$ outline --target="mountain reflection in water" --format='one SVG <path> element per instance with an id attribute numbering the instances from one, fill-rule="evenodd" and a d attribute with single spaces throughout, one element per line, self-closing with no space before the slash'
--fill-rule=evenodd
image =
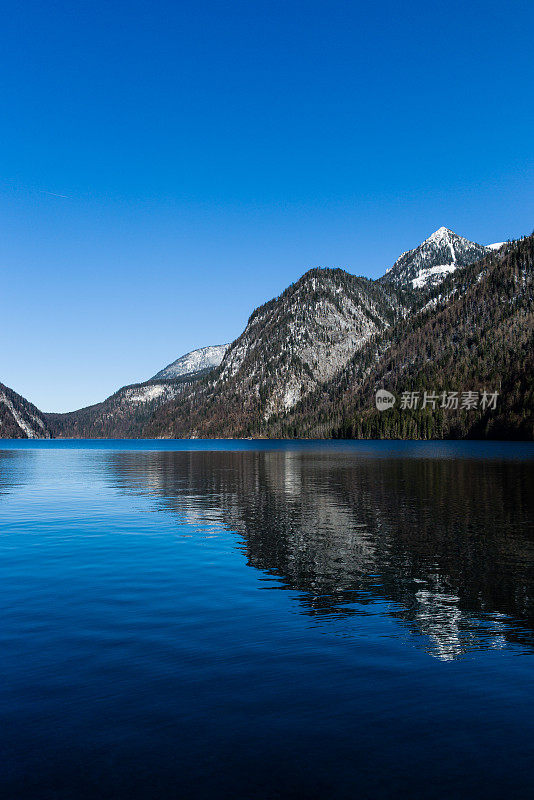
<path id="1" fill-rule="evenodd" d="M 242 548 L 249 566 L 279 579 L 272 585 L 297 591 L 300 611 L 314 618 L 314 624 L 339 628 L 340 633 L 358 637 L 357 616 L 363 614 L 387 614 L 403 621 L 417 643 L 442 660 L 452 660 L 470 651 L 518 645 L 531 653 L 534 640 L 534 533 L 533 463 L 525 461 L 455 458 L 398 458 L 363 456 L 354 452 L 257 451 L 171 451 L 111 451 L 104 454 L 113 484 L 121 489 L 157 496 L 159 506 L 200 531 L 213 528 L 236 532 L 236 547 Z"/>

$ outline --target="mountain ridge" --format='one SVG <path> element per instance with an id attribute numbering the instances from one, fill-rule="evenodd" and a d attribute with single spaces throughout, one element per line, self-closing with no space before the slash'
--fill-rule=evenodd
<path id="1" fill-rule="evenodd" d="M 339 373 L 299 400 L 295 406 L 265 419 L 257 415 L 252 423 L 225 406 L 225 415 L 214 422 L 210 415 L 216 413 L 218 404 L 216 396 L 202 419 L 193 398 L 183 407 L 161 407 L 147 428 L 151 435 L 287 438 L 519 438 L 534 439 L 534 290 L 533 286 L 534 240 L 532 235 L 497 251 L 491 251 L 481 260 L 450 274 L 442 284 L 418 293 L 409 314 L 401 315 L 393 325 L 375 334 Z M 488 409 L 440 411 L 433 415 L 428 409 L 401 410 L 398 403 L 393 411 L 382 413 L 375 408 L 374 394 L 379 387 L 400 393 L 405 391 L 454 392 L 474 391 L 478 395 L 487 390 L 498 390 L 500 406 L 495 413 Z"/>
<path id="2" fill-rule="evenodd" d="M 274 421 L 266 435 L 283 438 L 289 432 L 300 437 L 383 438 L 487 438 L 534 439 L 534 235 L 515 242 L 452 274 L 439 286 L 430 288 L 422 297 L 419 308 L 382 335 L 371 341 L 329 385 L 322 387 L 285 417 Z M 400 409 L 402 392 L 417 392 L 421 401 L 424 391 L 440 393 L 473 391 L 480 394 L 490 389 L 499 393 L 499 404 L 494 413 L 485 408 L 444 410 L 429 408 Z M 398 402 L 385 412 L 375 408 L 375 392 L 384 388 L 395 395 Z"/>
<path id="3" fill-rule="evenodd" d="M 444 308 L 457 306 L 468 295 L 479 316 L 470 320 L 472 331 L 451 327 L 450 339 L 463 338 L 454 360 L 475 376 L 469 342 L 478 342 L 480 325 L 492 317 L 485 341 L 479 343 L 481 365 L 496 347 L 492 327 L 507 341 L 508 362 L 501 364 L 504 379 L 519 382 L 528 396 L 530 388 L 529 376 L 521 372 L 520 359 L 501 325 L 503 312 L 486 290 L 488 276 L 504 265 L 499 280 L 509 294 L 503 302 L 518 312 L 506 322 L 521 343 L 529 341 L 521 314 L 530 315 L 530 294 L 523 298 L 510 280 L 508 260 L 516 250 L 525 260 L 525 241 L 479 245 L 442 226 L 415 248 L 402 254 L 380 279 L 372 280 L 335 268 L 311 268 L 285 290 L 253 311 L 242 333 L 230 344 L 204 347 L 185 353 L 146 382 L 125 386 L 100 403 L 65 414 L 44 414 L 11 390 L 0 385 L 0 417 L 5 436 L 95 438 L 260 436 L 290 438 L 297 436 L 380 436 L 395 432 L 425 439 L 433 425 L 418 419 L 406 428 L 406 417 L 385 426 L 385 417 L 369 412 L 370 386 L 393 355 L 407 377 L 417 365 L 429 375 L 429 367 L 421 366 L 421 352 L 429 352 L 428 363 L 439 363 L 436 347 L 420 332 L 420 321 L 428 317 L 440 332 L 445 325 Z M 517 403 L 509 402 L 508 416 L 528 439 L 533 433 L 517 417 Z M 463 422 L 456 432 L 442 423 L 439 435 L 471 435 L 474 429 Z M 352 409 L 358 409 L 366 398 L 359 422 L 351 420 Z M 455 373 L 449 360 L 443 368 L 443 375 Z M 479 420 L 478 434 L 492 432 L 486 421 L 486 429 Z M 441 355 L 448 353 L 446 344 L 440 339 Z M 531 291 L 530 277 L 523 287 L 527 293 Z M 524 364 L 530 364 L 528 353 L 523 353 Z"/>

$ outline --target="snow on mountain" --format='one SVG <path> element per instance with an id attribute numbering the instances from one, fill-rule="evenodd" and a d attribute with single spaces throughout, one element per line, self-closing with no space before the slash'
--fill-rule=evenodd
<path id="1" fill-rule="evenodd" d="M 487 244 L 487 248 L 495 251 L 500 249 L 508 242 L 499 242 L 488 245 Z"/>
<path id="2" fill-rule="evenodd" d="M 224 345 L 209 346 L 197 349 L 186 354 L 177 359 L 155 375 L 153 379 L 171 379 L 219 366 L 230 344 L 222 344 Z"/>
<path id="3" fill-rule="evenodd" d="M 488 253 L 499 248 L 502 243 L 486 246 L 478 244 L 458 235 L 446 227 L 441 227 L 415 248 L 402 254 L 392 267 L 387 270 L 381 281 L 392 283 L 399 287 L 407 287 L 418 289 L 438 285 L 450 272 L 454 272 L 459 267 L 466 266 L 482 258 Z"/>

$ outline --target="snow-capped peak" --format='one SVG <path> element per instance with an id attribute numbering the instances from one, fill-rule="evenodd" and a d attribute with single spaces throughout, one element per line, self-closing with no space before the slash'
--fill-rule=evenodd
<path id="1" fill-rule="evenodd" d="M 392 267 L 386 273 L 385 280 L 390 281 L 399 286 L 409 286 L 416 289 L 438 284 L 445 278 L 447 274 L 480 259 L 489 252 L 490 248 L 471 241 L 442 226 L 435 231 L 417 247 L 402 254 Z"/>
<path id="2" fill-rule="evenodd" d="M 443 226 L 442 226 L 429 236 L 424 242 L 432 242 L 439 243 L 445 240 L 447 240 L 452 236 L 456 236 L 453 231 Z"/>

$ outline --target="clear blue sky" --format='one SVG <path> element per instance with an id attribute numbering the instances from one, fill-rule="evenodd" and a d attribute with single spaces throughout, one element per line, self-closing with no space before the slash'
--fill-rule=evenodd
<path id="1" fill-rule="evenodd" d="M 373 278 L 442 224 L 484 244 L 530 233 L 534 227 L 533 2 L 294 2 L 290 0 L 103 2 L 27 2 L 3 6 L 1 55 L 0 244 L 2 342 L 0 379 L 44 410 L 68 410 L 101 400 L 121 385 L 149 377 L 174 358 L 195 347 L 227 341 L 239 334 L 254 307 L 276 295 L 311 266 L 339 266 Z"/>

